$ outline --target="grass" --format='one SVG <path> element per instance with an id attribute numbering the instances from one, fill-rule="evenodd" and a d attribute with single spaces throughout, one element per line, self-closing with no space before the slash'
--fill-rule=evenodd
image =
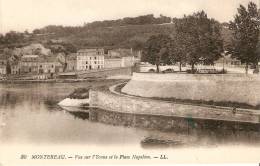
<path id="1" fill-rule="evenodd" d="M 151 97 L 144 97 L 142 98 L 147 98 L 156 100 L 167 101 L 178 103 L 192 104 L 197 105 L 202 105 L 215 106 L 226 107 L 236 108 L 249 109 L 260 110 L 260 105 L 253 106 L 246 103 L 233 102 L 227 101 L 219 102 L 210 100 L 210 101 L 199 100 L 183 99 L 179 99 L 172 97 L 173 98 L 169 98 Z M 127 83 L 123 83 L 123 84 L 118 85 L 115 89 L 116 92 L 121 93 L 126 95 L 130 95 L 121 91 L 122 89 L 126 84 Z M 143 97 L 141 96 L 135 96 L 137 97 Z M 134 96 L 136 95 L 132 95 Z"/>

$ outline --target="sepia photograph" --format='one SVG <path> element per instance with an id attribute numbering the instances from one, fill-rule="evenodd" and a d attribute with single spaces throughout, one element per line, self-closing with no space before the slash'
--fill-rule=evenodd
<path id="1" fill-rule="evenodd" d="M 0 166 L 41 165 L 78 165 L 101 164 L 111 165 L 118 164 L 148 165 L 197 164 L 251 164 L 259 166 L 260 160 L 260 0 L 0 0 Z"/>

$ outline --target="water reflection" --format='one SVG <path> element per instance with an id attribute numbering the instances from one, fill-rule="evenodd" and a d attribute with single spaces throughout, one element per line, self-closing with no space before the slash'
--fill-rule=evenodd
<path id="1" fill-rule="evenodd" d="M 119 144 L 134 144 L 139 146 L 140 141 L 146 133 L 146 131 L 132 128 L 128 128 L 117 126 L 111 126 L 99 123 L 95 123 L 82 119 L 87 119 L 88 117 L 83 118 L 81 117 L 86 116 L 81 113 L 70 113 L 59 107 L 57 103 L 71 93 L 75 88 L 82 87 L 91 84 L 96 85 L 102 83 L 93 82 L 89 83 L 72 83 L 42 84 L 0 84 L 0 143 L 22 143 L 45 144 L 96 144 L 100 145 Z"/>
<path id="2" fill-rule="evenodd" d="M 217 146 L 220 144 L 236 144 L 259 145 L 259 133 L 240 133 L 239 137 L 235 136 L 228 139 L 222 136 L 198 135 L 187 132 L 177 133 L 173 131 L 163 132 L 153 129 L 135 128 L 132 126 L 122 126 L 115 124 L 106 124 L 101 121 L 89 119 L 89 115 L 88 110 L 84 109 L 74 110 L 69 110 L 73 108 L 61 108 L 56 104 L 75 89 L 91 85 L 97 85 L 97 81 L 89 83 L 64 83 L 20 84 L 0 84 L 0 143 L 23 143 L 44 144 L 94 144 L 98 146 L 111 145 L 130 145 L 147 148 L 152 147 L 176 147 L 176 145 L 187 146 Z M 231 133 L 226 134 L 231 136 Z"/>

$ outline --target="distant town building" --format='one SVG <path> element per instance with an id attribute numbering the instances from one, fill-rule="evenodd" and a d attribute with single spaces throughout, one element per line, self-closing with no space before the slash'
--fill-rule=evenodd
<path id="1" fill-rule="evenodd" d="M 106 57 L 111 58 L 119 58 L 127 56 L 134 56 L 133 51 L 132 49 L 126 49 L 120 48 L 118 49 L 108 50 L 108 56 Z"/>
<path id="2" fill-rule="evenodd" d="M 67 60 L 67 69 L 65 70 L 70 71 L 75 71 L 77 68 L 77 54 L 73 53 L 69 55 L 68 56 L 66 62 Z"/>
<path id="3" fill-rule="evenodd" d="M 122 62 L 122 59 L 120 58 L 111 58 L 105 57 L 104 69 L 105 68 L 116 68 L 123 67 L 121 66 Z"/>
<path id="4" fill-rule="evenodd" d="M 18 61 L 14 61 L 10 64 L 11 70 L 11 74 L 13 75 L 20 74 L 20 67 Z"/>
<path id="5" fill-rule="evenodd" d="M 78 71 L 87 70 L 100 69 L 104 68 L 104 49 L 100 49 L 100 48 L 98 49 L 82 49 L 77 52 L 77 57 L 76 62 L 77 60 L 76 66 Z"/>
<path id="6" fill-rule="evenodd" d="M 21 58 L 20 62 L 19 63 L 20 73 L 23 74 L 29 73 L 36 74 L 38 73 L 38 69 L 39 57 L 38 55 L 23 55 Z"/>
<path id="7" fill-rule="evenodd" d="M 3 75 L 7 74 L 6 69 L 6 65 L 0 65 L 0 75 Z"/>
<path id="8" fill-rule="evenodd" d="M 128 56 L 130 57 L 114 58 L 110 58 L 106 57 L 105 59 L 105 63 L 104 67 L 107 68 L 114 68 L 125 67 L 129 67 L 134 66 L 135 62 L 135 58 L 132 56 Z"/>
<path id="9" fill-rule="evenodd" d="M 134 66 L 135 61 L 135 57 L 133 56 L 129 56 L 125 57 L 122 57 L 122 67 L 127 67 Z"/>
<path id="10" fill-rule="evenodd" d="M 39 74 L 48 73 L 55 73 L 55 60 L 51 57 L 47 57 L 49 58 L 40 58 L 39 61 L 38 68 L 38 72 Z"/>
<path id="11" fill-rule="evenodd" d="M 50 56 L 42 58 L 39 59 L 38 69 L 38 73 L 41 74 L 52 74 L 60 72 L 64 71 L 63 70 L 63 65 L 59 62 L 57 57 L 53 55 Z"/>
<path id="12" fill-rule="evenodd" d="M 122 48 L 118 49 L 110 50 L 109 49 L 108 54 L 105 58 L 105 68 L 110 68 L 127 67 L 134 66 L 135 63 L 135 59 L 134 54 L 132 49 L 121 49 Z"/>
<path id="13" fill-rule="evenodd" d="M 4 55 L 0 55 L 0 65 L 7 65 L 7 59 Z"/>

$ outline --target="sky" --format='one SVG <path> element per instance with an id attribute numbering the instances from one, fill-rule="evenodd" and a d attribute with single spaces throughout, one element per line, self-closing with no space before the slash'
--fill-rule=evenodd
<path id="1" fill-rule="evenodd" d="M 171 17 L 181 17 L 185 14 L 191 14 L 196 11 L 203 10 L 207 12 L 208 16 L 214 18 L 219 21 L 223 22 L 232 20 L 237 10 L 239 4 L 247 5 L 250 0 L 0 0 L 0 33 L 5 33 L 11 30 L 22 32 L 26 30 L 31 31 L 36 28 L 41 28 L 48 25 L 64 25 L 75 26 L 82 25 L 89 22 L 123 18 L 124 17 L 135 17 L 140 15 L 151 14 L 158 16 L 161 14 Z M 251 0 L 260 5 L 260 0 Z"/>

